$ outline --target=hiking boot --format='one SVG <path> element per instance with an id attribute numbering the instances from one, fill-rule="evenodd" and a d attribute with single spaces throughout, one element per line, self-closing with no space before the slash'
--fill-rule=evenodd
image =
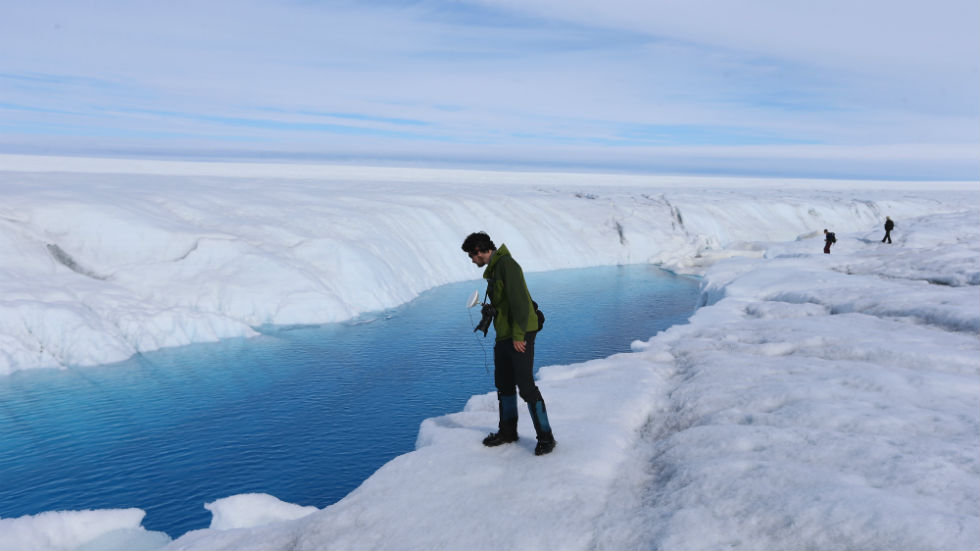
<path id="1" fill-rule="evenodd" d="M 556 442 L 552 436 L 550 439 L 539 440 L 535 448 L 534 453 L 538 456 L 547 454 L 553 451 L 556 445 Z"/>
<path id="2" fill-rule="evenodd" d="M 556 444 L 548 419 L 547 410 L 544 401 L 540 397 L 540 392 L 538 392 L 538 398 L 533 404 L 528 402 L 528 408 L 537 436 L 537 444 L 534 451 L 536 455 L 544 455 L 550 453 L 554 448 Z"/>
<path id="3" fill-rule="evenodd" d="M 483 440 L 483 444 L 488 447 L 493 447 L 514 442 L 520 440 L 517 434 L 513 432 L 505 430 L 500 431 L 495 433 L 491 433 Z"/>
<path id="4" fill-rule="evenodd" d="M 517 402 L 517 395 L 503 395 L 498 391 L 498 409 L 499 415 L 498 432 L 489 434 L 483 441 L 484 445 L 490 447 L 498 446 L 504 444 L 514 442 L 518 440 L 517 426 L 518 421 Z"/>

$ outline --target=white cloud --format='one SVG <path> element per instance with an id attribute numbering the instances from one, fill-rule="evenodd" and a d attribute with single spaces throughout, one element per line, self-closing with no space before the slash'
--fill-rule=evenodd
<path id="1" fill-rule="evenodd" d="M 552 149 L 565 149 L 564 157 L 579 157 L 584 146 L 598 163 L 621 156 L 620 145 L 664 152 L 659 147 L 800 144 L 865 147 L 907 143 L 976 145 L 979 140 L 976 5 L 968 2 L 783 4 L 756 2 L 558 2 L 547 0 L 478 2 L 176 2 L 80 3 L 52 0 L 8 6 L 0 26 L 0 110 L 1 148 L 9 152 L 147 152 L 206 155 L 221 151 L 241 154 L 368 155 L 391 159 L 421 151 L 424 158 L 465 159 L 455 151 L 517 150 L 553 163 Z M 970 177 L 980 163 L 975 152 L 959 160 L 959 177 Z"/>

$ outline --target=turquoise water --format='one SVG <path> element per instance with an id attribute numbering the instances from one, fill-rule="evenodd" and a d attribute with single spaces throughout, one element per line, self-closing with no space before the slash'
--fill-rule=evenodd
<path id="1" fill-rule="evenodd" d="M 485 289 L 482 279 L 439 287 L 404 306 L 344 323 L 308 327 L 266 328 L 260 337 L 196 345 L 143 354 L 117 364 L 95 367 L 19 372 L 0 378 L 0 517 L 9 518 L 46 511 L 137 507 L 148 511 L 143 526 L 175 536 L 209 525 L 210 515 L 203 503 L 241 493 L 262 492 L 292 503 L 324 507 L 339 500 L 390 459 L 413 449 L 421 420 L 461 410 L 470 396 L 494 391 L 491 375 L 493 336 L 472 333 L 480 310 L 463 308 L 471 292 Z M 536 365 L 569 364 L 628 351 L 630 343 L 687 320 L 697 304 L 698 281 L 643 265 L 527 273 L 528 287 L 548 318 L 536 344 Z"/>

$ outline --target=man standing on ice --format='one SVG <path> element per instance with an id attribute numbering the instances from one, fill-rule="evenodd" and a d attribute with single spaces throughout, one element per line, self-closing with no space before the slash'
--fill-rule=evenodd
<path id="1" fill-rule="evenodd" d="M 825 246 L 823 252 L 829 255 L 832 244 L 836 243 L 836 237 L 834 232 L 830 232 L 826 229 L 823 230 L 825 237 Z"/>
<path id="2" fill-rule="evenodd" d="M 885 243 L 887 239 L 887 243 L 891 244 L 892 242 L 890 234 L 894 227 L 894 222 L 890 218 L 890 216 L 886 216 L 886 221 L 884 225 L 885 235 L 882 240 L 882 243 Z"/>
<path id="3" fill-rule="evenodd" d="M 518 441 L 517 425 L 518 419 L 517 398 L 518 392 L 527 405 L 537 435 L 536 456 L 551 453 L 556 444 L 549 422 L 544 401 L 533 377 L 534 344 L 537 332 L 540 328 L 535 306 L 527 288 L 522 269 L 503 243 L 498 250 L 489 235 L 483 232 L 469 234 L 462 244 L 462 249 L 477 267 L 486 267 L 483 277 L 488 280 L 488 297 L 496 312 L 493 323 L 496 339 L 494 350 L 494 377 L 497 390 L 499 419 L 498 432 L 489 434 L 483 441 L 484 445 L 491 447 Z"/>

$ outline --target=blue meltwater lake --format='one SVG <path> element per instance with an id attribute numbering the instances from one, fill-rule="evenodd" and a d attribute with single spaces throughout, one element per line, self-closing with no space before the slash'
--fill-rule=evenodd
<path id="1" fill-rule="evenodd" d="M 342 323 L 292 328 L 264 328 L 262 336 L 155 351 L 113 365 L 18 372 L 0 379 L 0 517 L 9 518 L 48 511 L 139 507 L 147 512 L 143 526 L 175 536 L 210 525 L 211 513 L 203 507 L 207 502 L 241 493 L 267 493 L 291 503 L 324 507 L 338 501 L 390 459 L 413 450 L 419 426 L 423 419 L 460 411 L 472 395 L 493 392 L 492 333 L 486 338 L 473 332 L 480 308 L 465 309 L 465 301 L 474 290 L 485 291 L 485 282 L 477 280 L 439 287 L 400 307 Z M 536 366 L 575 363 L 628 351 L 630 343 L 689 320 L 697 304 L 699 281 L 643 265 L 526 273 L 529 289 L 548 319 L 536 343 Z"/>

